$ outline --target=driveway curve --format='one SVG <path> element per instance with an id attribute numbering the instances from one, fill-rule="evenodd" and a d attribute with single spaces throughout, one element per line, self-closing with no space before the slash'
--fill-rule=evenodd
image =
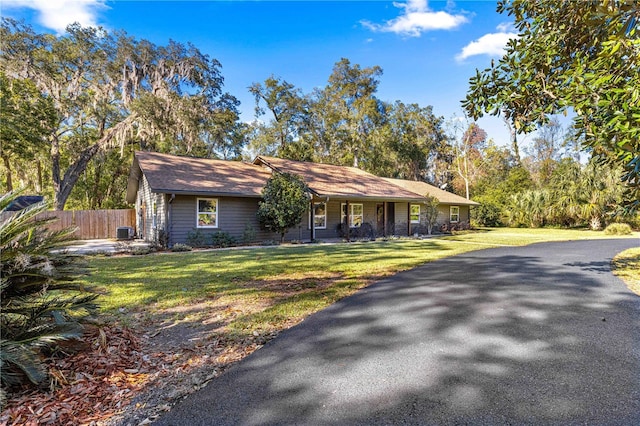
<path id="1" fill-rule="evenodd" d="M 640 425 L 640 298 L 632 293 L 610 271 L 610 261 L 617 252 L 640 245 L 637 238 L 550 243 L 477 251 L 429 263 L 378 282 L 316 314 L 280 336 L 177 405 L 157 421 L 157 425 L 266 425 L 299 424 L 319 425 L 426 424 L 557 424 Z"/>

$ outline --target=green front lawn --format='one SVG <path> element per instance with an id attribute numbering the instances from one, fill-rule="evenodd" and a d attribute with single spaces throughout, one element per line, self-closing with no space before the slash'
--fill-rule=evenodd
<path id="1" fill-rule="evenodd" d="M 124 257 L 94 257 L 90 259 L 92 274 L 87 282 L 98 286 L 103 293 L 99 301 L 104 312 L 118 315 L 119 308 L 125 308 L 126 312 L 137 312 L 148 321 L 154 321 L 154 315 L 160 312 L 173 312 L 176 321 L 219 321 L 219 331 L 243 334 L 276 332 L 291 325 L 380 278 L 437 259 L 497 245 L 523 245 L 544 241 L 603 238 L 611 238 L 602 233 L 582 230 L 516 229 L 500 228 L 483 230 L 445 237 L 421 240 L 398 240 L 328 245 L 291 245 L 263 248 L 221 250 Z"/>

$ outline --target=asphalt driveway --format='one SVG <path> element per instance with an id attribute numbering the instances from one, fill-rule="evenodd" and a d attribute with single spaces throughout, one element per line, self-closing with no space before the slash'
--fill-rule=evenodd
<path id="1" fill-rule="evenodd" d="M 610 271 L 609 262 L 616 253 L 639 244 L 637 238 L 540 244 L 525 247 L 482 250 L 438 261 L 385 279 L 313 316 L 288 331 L 185 400 L 156 422 L 160 425 L 371 424 L 583 424 L 640 425 L 640 297 L 632 294 Z"/>

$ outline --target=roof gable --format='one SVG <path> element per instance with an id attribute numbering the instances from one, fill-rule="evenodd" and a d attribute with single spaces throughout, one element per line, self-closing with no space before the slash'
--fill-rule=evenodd
<path id="1" fill-rule="evenodd" d="M 138 181 L 140 172 L 144 174 L 152 191 L 162 193 L 205 194 L 215 195 L 260 197 L 262 189 L 270 176 L 270 172 L 259 166 L 247 162 L 206 159 L 171 155 L 152 152 L 136 152 L 135 159 L 130 175 L 130 185 L 132 180 Z"/>

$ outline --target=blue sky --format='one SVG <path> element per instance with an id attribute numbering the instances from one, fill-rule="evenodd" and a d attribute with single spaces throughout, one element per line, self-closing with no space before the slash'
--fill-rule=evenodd
<path id="1" fill-rule="evenodd" d="M 122 29 L 134 37 L 147 39 L 157 44 L 166 44 L 169 39 L 192 43 L 202 51 L 221 62 L 225 83 L 224 90 L 240 99 L 243 121 L 253 120 L 254 102 L 247 89 L 253 82 L 262 82 L 271 75 L 280 77 L 306 92 L 325 85 L 335 63 L 343 57 L 363 67 L 378 65 L 384 70 L 377 96 L 383 100 L 433 106 L 434 113 L 449 119 L 463 114 L 459 103 L 466 93 L 469 79 L 477 68 L 483 69 L 488 66 L 492 57 L 498 57 L 509 37 L 514 37 L 511 17 L 496 13 L 496 1 L 462 1 L 452 2 L 415 0 L 403 1 L 214 1 L 3 0 L 1 14 L 25 21 L 39 31 L 62 33 L 66 25 L 77 21 L 84 25 L 98 25 L 113 30 Z M 499 118 L 482 118 L 479 123 L 499 145 L 508 145 L 509 133 Z"/>

